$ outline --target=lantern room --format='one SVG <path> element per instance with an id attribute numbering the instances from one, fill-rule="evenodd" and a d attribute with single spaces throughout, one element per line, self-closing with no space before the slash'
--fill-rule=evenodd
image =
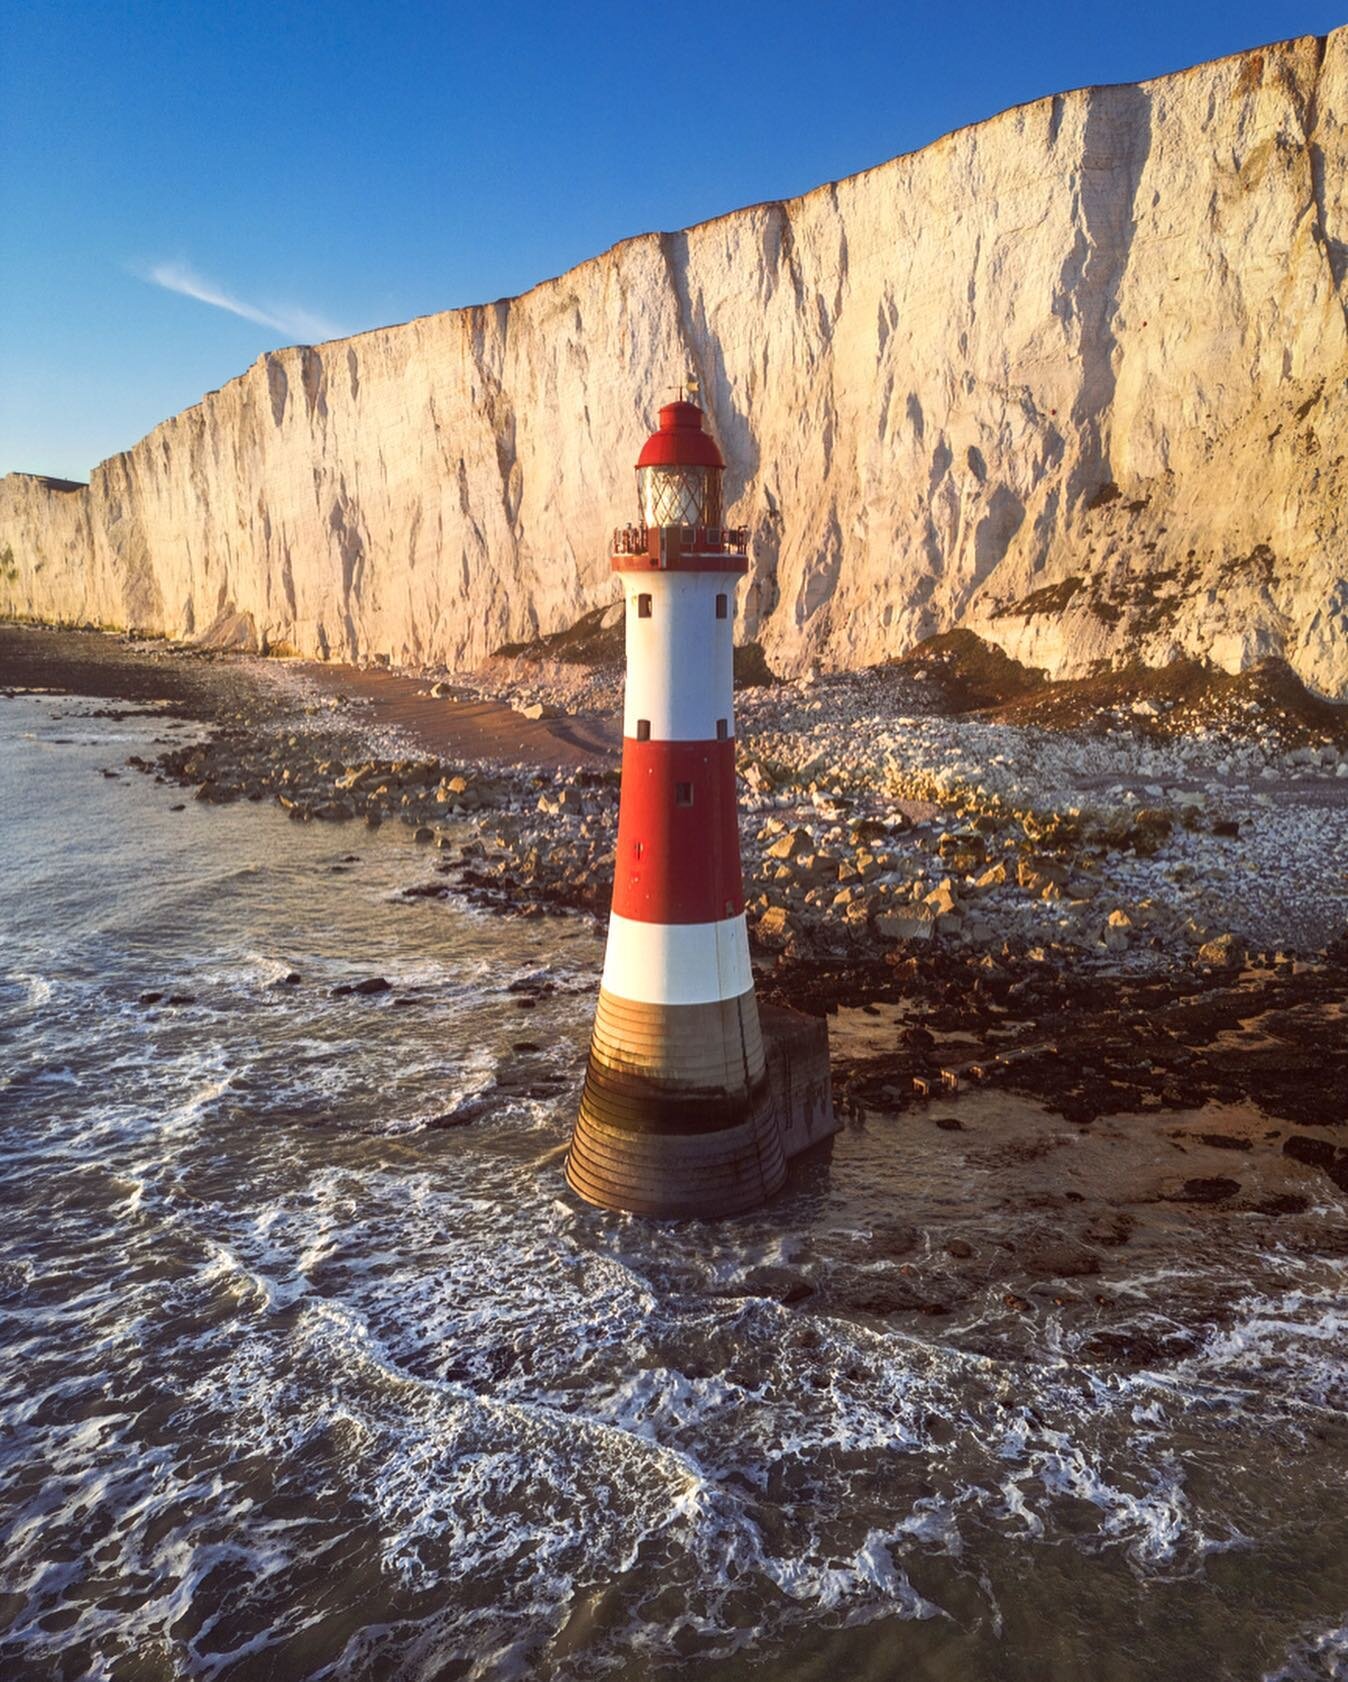
<path id="1" fill-rule="evenodd" d="M 714 440 L 703 429 L 703 411 L 690 401 L 676 401 L 659 409 L 659 429 L 649 437 L 637 461 L 637 483 L 641 524 L 647 528 L 676 527 L 712 528 L 721 526 L 723 458 Z"/>

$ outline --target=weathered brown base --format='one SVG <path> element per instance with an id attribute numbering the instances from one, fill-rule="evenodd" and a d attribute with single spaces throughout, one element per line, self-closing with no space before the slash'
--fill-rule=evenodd
<path id="1" fill-rule="evenodd" d="M 770 1109 L 767 1083 L 763 1082 L 748 1120 L 739 1125 L 703 1133 L 644 1133 L 612 1128 L 581 1110 L 566 1163 L 567 1182 L 587 1201 L 609 1208 L 661 1218 L 713 1218 L 739 1213 L 759 1205 L 779 1189 L 785 1177 L 785 1160 Z"/>
<path id="2" fill-rule="evenodd" d="M 772 1006 L 760 1016 L 751 993 L 720 1007 L 683 1007 L 664 1028 L 654 1007 L 638 1007 L 650 1020 L 639 1025 L 632 1007 L 602 994 L 586 1082 L 565 1170 L 568 1182 L 581 1197 L 599 1206 L 661 1218 L 720 1218 L 760 1206 L 784 1184 L 787 1160 L 837 1131 L 831 1099 L 826 1022 Z M 742 1035 L 751 1043 L 750 1060 L 763 1071 L 746 1087 Z M 620 1051 L 612 1029 L 621 1019 L 628 1047 Z M 689 1078 L 679 1079 L 685 1059 L 696 1044 Z M 692 1010 L 699 1016 L 680 1023 L 683 1012 Z M 669 1053 L 682 1040 L 682 1055 Z M 740 1082 L 730 1073 L 738 1061 Z"/>
<path id="3" fill-rule="evenodd" d="M 840 1125 L 835 1116 L 832 1100 L 827 1020 L 779 1006 L 759 1005 L 759 1016 L 773 1106 L 781 1130 L 784 1154 L 788 1160 L 837 1132 Z"/>

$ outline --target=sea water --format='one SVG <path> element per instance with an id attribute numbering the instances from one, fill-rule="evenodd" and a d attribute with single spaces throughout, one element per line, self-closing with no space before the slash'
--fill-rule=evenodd
<path id="1" fill-rule="evenodd" d="M 297 825 L 272 806 L 208 807 L 137 774 L 101 775 L 188 726 L 64 698 L 5 701 L 0 735 L 0 1674 L 49 1678 L 939 1678 L 962 1682 L 1341 1677 L 1348 1662 L 1348 1363 L 1344 1208 L 1324 1181 L 1323 1204 L 1285 1223 L 1219 1210 L 1152 1219 L 1091 1278 L 1018 1296 L 995 1259 L 1101 1195 L 1102 1150 L 1077 1130 L 983 1094 L 958 1101 L 962 1133 L 908 1117 L 854 1117 L 827 1159 L 799 1164 L 784 1195 L 752 1218 L 662 1226 L 586 1208 L 561 1179 L 602 955 L 602 934 L 583 918 L 502 919 L 455 900 L 401 899 L 431 868 L 405 829 Z M 1092 1341 L 1103 1322 L 1142 1341 L 1143 1356 L 1112 1360 Z M 976 1257 L 955 1290 L 944 1244 L 957 1231 Z M 334 992 L 375 975 L 391 984 L 377 996 Z"/>

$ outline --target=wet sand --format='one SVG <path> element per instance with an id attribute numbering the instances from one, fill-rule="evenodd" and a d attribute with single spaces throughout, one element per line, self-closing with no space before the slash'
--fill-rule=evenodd
<path id="1" fill-rule="evenodd" d="M 503 702 L 478 698 L 461 691 L 440 698 L 428 694 L 429 681 L 378 669 L 304 663 L 299 669 L 316 688 L 327 695 L 344 695 L 362 703 L 374 728 L 397 729 L 429 753 L 451 760 L 487 760 L 510 764 L 558 768 L 602 768 L 617 763 L 621 745 L 621 720 L 578 717 L 530 719 Z"/>
<path id="2" fill-rule="evenodd" d="M 0 694 L 29 691 L 86 696 L 165 707 L 178 716 L 206 719 L 218 717 L 222 703 L 222 673 L 227 684 L 232 660 L 158 642 L 147 642 L 84 631 L 0 623 Z"/>
<path id="3" fill-rule="evenodd" d="M 231 683 L 246 711 L 267 713 L 267 689 L 294 675 L 317 696 L 355 702 L 361 727 L 372 733 L 397 732 L 411 747 L 456 763 L 478 761 L 561 770 L 616 767 L 621 749 L 621 721 L 590 716 L 530 719 L 507 704 L 458 690 L 443 698 L 428 695 L 429 681 L 379 669 L 296 661 L 272 661 L 88 631 L 0 623 L 0 689 L 48 691 L 154 705 L 177 716 L 214 720 L 224 712 Z"/>

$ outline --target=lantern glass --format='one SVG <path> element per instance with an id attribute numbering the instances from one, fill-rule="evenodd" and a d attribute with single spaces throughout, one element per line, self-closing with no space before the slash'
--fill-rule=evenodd
<path id="1" fill-rule="evenodd" d="M 651 466 L 638 469 L 638 490 L 643 524 L 649 527 L 689 526 L 694 527 L 715 527 L 721 524 L 721 468 L 690 466 Z"/>

